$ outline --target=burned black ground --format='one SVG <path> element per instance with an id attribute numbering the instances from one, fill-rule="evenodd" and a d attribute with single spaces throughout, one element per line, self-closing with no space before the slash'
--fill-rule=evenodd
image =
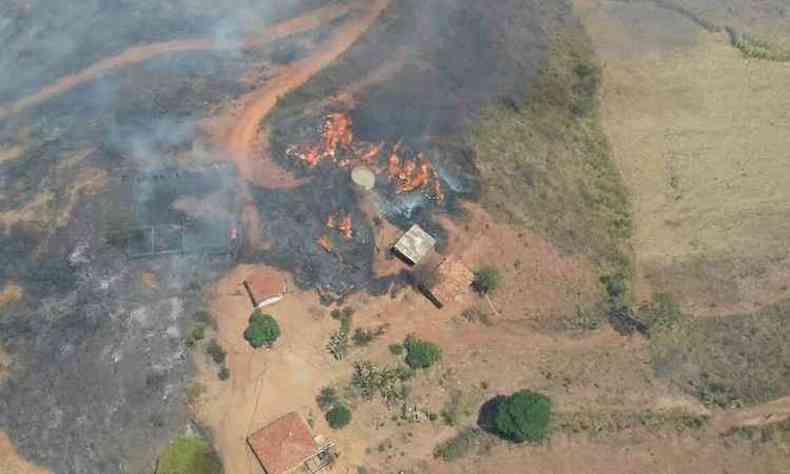
<path id="1" fill-rule="evenodd" d="M 65 225 L 12 223 L 0 237 L 0 283 L 13 282 L 25 289 L 25 299 L 3 309 L 0 319 L 0 339 L 13 358 L 11 377 L 0 387 L 0 425 L 23 456 L 58 473 L 149 472 L 159 448 L 188 422 L 183 390 L 192 373 L 182 336 L 192 314 L 202 308 L 200 291 L 234 263 L 226 256 L 191 255 L 139 260 L 128 259 L 126 242 L 114 240 L 118 226 L 160 225 L 185 217 L 168 206 L 178 198 L 215 191 L 234 192 L 234 180 L 192 181 L 194 188 L 169 191 L 167 185 L 139 203 L 128 184 L 136 175 L 167 174 L 178 166 L 177 154 L 194 149 L 197 122 L 211 109 L 251 89 L 239 80 L 261 57 L 247 54 L 190 53 L 162 57 L 117 70 L 0 124 L 0 144 L 15 144 L 24 129 L 28 137 L 24 159 L 0 163 L 1 212 L 20 209 L 44 191 L 54 193 L 53 212 L 69 212 Z M 410 0 L 396 1 L 379 24 L 339 62 L 282 102 L 272 121 L 279 130 L 287 123 L 308 123 L 317 118 L 297 114 L 302 106 L 348 85 L 392 57 L 400 45 L 408 51 L 409 61 L 395 77 L 359 93 L 360 105 L 351 112 L 360 140 L 403 140 L 432 154 L 449 196 L 444 206 L 420 205 L 383 193 L 392 208 L 388 218 L 402 227 L 417 221 L 443 240 L 443 230 L 434 223 L 435 212 L 455 212 L 459 199 L 473 199 L 479 191 L 471 148 L 458 137 L 487 101 L 523 101 L 529 95 L 526 85 L 543 59 L 546 28 L 569 13 L 565 2 L 548 7 L 537 1 L 505 1 L 492 6 L 469 0 L 423 3 Z M 10 102 L 104 57 L 142 42 L 227 34 L 231 40 L 248 29 L 243 17 L 257 8 L 240 1 L 218 5 L 213 2 L 177 2 L 160 11 L 157 2 L 95 2 L 80 9 L 32 1 L 30 11 L 16 4 L 0 6 L 0 36 L 7 47 L 0 55 L 2 70 L 21 70 L 0 80 L 0 103 Z M 373 224 L 366 223 L 346 173 L 326 168 L 314 176 L 310 184 L 290 190 L 253 189 L 253 194 L 274 247 L 269 251 L 244 257 L 251 261 L 267 261 L 294 272 L 302 287 L 325 288 L 338 295 L 358 288 L 382 293 L 393 281 L 372 278 Z M 353 241 L 339 241 L 339 252 L 330 255 L 316 245 L 329 211 L 350 212 L 356 222 Z M 97 194 L 81 199 L 74 208 L 64 209 L 62 200 L 81 168 L 104 170 L 109 177 Z M 64 158 L 84 149 L 92 150 L 76 169 L 58 170 Z M 288 2 L 278 14 L 315 7 L 321 2 Z M 148 287 L 141 282 L 143 273 L 154 273 L 158 286 Z M 279 62 L 297 57 L 299 49 L 276 56 Z M 232 199 L 217 204 L 234 207 Z"/>
<path id="2" fill-rule="evenodd" d="M 402 158 L 424 153 L 438 173 L 447 199 L 441 202 L 427 198 L 422 191 L 399 194 L 384 176 L 379 176 L 375 193 L 383 217 L 404 230 L 416 222 L 437 237 L 440 252 L 446 244 L 446 231 L 436 223 L 436 214 L 458 215 L 462 200 L 475 200 L 481 195 L 473 148 L 464 137 L 470 124 L 474 123 L 484 105 L 505 100 L 521 104 L 528 99 L 528 85 L 543 60 L 546 49 L 545 29 L 562 22 L 570 8 L 563 1 L 547 9 L 538 2 L 499 2 L 493 6 L 470 1 L 445 1 L 426 4 L 409 0 L 396 0 L 373 30 L 336 62 L 296 91 L 281 99 L 268 124 L 274 160 L 299 176 L 310 179 L 309 184 L 288 191 L 258 190 L 255 203 L 271 231 L 267 237 L 274 245 L 265 258 L 295 272 L 298 282 L 307 288 L 318 287 L 338 294 L 382 283 L 372 279 L 373 232 L 359 210 L 359 197 L 345 171 L 325 162 L 312 169 L 286 156 L 288 145 L 320 142 L 320 128 L 326 112 L 347 112 L 353 121 L 355 140 L 390 143 L 381 154 L 385 158 L 396 142 L 402 142 Z M 328 215 L 338 209 L 352 214 L 356 233 L 353 242 L 342 244 L 333 255 L 328 254 L 315 244 L 325 231 L 324 224 Z M 356 106 L 349 109 L 325 101 L 384 65 L 405 54 L 407 60 L 394 76 L 355 93 Z"/>

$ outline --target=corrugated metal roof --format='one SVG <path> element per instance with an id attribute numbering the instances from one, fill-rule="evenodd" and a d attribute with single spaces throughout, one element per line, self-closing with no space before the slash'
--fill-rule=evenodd
<path id="1" fill-rule="evenodd" d="M 393 248 L 412 263 L 417 263 L 434 248 L 435 243 L 435 239 L 418 225 L 414 224 L 398 241 Z"/>

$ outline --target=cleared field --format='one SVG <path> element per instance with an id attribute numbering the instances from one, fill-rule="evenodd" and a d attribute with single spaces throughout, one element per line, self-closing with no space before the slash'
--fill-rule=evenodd
<path id="1" fill-rule="evenodd" d="M 788 296 L 787 277 L 790 273 L 787 250 L 790 239 L 790 189 L 786 185 L 790 172 L 788 165 L 790 110 L 790 67 L 784 63 L 745 58 L 739 50 L 730 46 L 726 33 L 709 33 L 681 15 L 661 10 L 651 4 L 622 5 L 618 2 L 584 2 L 584 21 L 603 60 L 602 120 L 616 161 L 633 196 L 634 212 L 635 287 L 637 299 L 648 299 L 653 292 L 670 292 L 685 310 L 699 316 L 752 311 Z M 678 34 L 676 41 L 669 43 L 662 41 L 663 25 L 644 26 L 664 17 L 667 29 Z M 651 19 L 642 24 L 634 18 Z"/>

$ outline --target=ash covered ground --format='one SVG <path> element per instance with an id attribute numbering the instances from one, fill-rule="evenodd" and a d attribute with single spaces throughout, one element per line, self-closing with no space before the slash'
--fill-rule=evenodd
<path id="1" fill-rule="evenodd" d="M 370 149 L 380 143 L 381 151 L 364 164 L 379 170 L 374 195 L 382 217 L 404 230 L 416 222 L 437 237 L 440 252 L 448 237 L 435 218 L 440 214 L 459 215 L 461 201 L 480 195 L 473 150 L 463 138 L 484 105 L 501 101 L 517 107 L 528 99 L 528 84 L 540 67 L 546 50 L 546 32 L 567 20 L 571 9 L 564 1 L 547 8 L 538 2 L 506 1 L 491 5 L 465 0 L 426 2 L 394 1 L 387 13 L 362 42 L 353 46 L 340 60 L 314 77 L 303 87 L 283 99 L 268 122 L 274 159 L 283 167 L 310 181 L 298 188 L 285 190 L 255 190 L 255 200 L 262 219 L 268 225 L 266 238 L 274 244 L 263 259 L 293 271 L 302 287 L 323 289 L 327 294 L 341 295 L 354 290 L 385 291 L 391 281 L 374 279 L 372 265 L 374 224 L 360 211 L 360 196 L 349 178 L 349 169 Z M 332 158 L 310 164 L 309 145 L 321 143 L 327 115 L 341 114 L 348 118 L 354 139 L 331 154 Z M 348 239 L 332 238 L 331 253 L 315 244 L 327 235 L 326 219 L 337 213 L 352 217 L 354 235 Z M 350 106 L 327 99 L 366 79 L 373 71 L 401 61 L 391 76 L 353 93 Z M 421 163 L 429 164 L 431 177 L 424 185 L 412 190 L 408 179 L 393 179 L 412 163 L 415 170 L 406 175 L 417 177 Z M 399 162 L 394 173 L 388 166 L 394 154 Z"/>
<path id="2" fill-rule="evenodd" d="M 278 64 L 296 59 L 303 51 L 286 41 L 264 51 L 189 52 L 158 57 L 114 71 L 0 122 L 0 143 L 9 147 L 24 141 L 24 158 L 0 162 L 0 209 L 6 221 L 0 239 L 0 283 L 15 283 L 24 289 L 24 299 L 2 309 L 0 339 L 12 357 L 12 375 L 0 388 L 0 427 L 25 457 L 58 473 L 149 472 L 161 446 L 190 421 L 183 391 L 191 376 L 191 364 L 182 340 L 194 314 L 202 308 L 201 290 L 235 263 L 231 256 L 194 254 L 130 260 L 128 236 L 139 227 L 181 225 L 189 218 L 175 203 L 195 198 L 223 211 L 196 223 L 213 235 L 223 236 L 238 210 L 236 177 L 233 170 L 214 173 L 179 161 L 184 153 L 201 162 L 197 123 L 216 105 L 227 103 L 254 87 L 240 79 L 268 56 Z M 429 199 L 422 191 L 398 193 L 388 179 L 380 175 L 378 193 L 387 219 L 403 228 L 417 221 L 443 239 L 435 215 L 456 212 L 459 200 L 476 198 L 477 190 L 472 152 L 460 136 L 488 101 L 505 101 L 516 106 L 528 98 L 527 84 L 543 60 L 547 30 L 570 14 L 567 3 L 509 0 L 490 5 L 468 0 L 425 2 L 397 0 L 363 41 L 297 92 L 283 99 L 271 119 L 275 160 L 311 182 L 293 189 L 251 189 L 272 247 L 264 252 L 243 252 L 242 260 L 271 262 L 294 273 L 302 287 L 325 289 L 338 296 L 353 290 L 385 291 L 390 282 L 373 277 L 373 225 L 363 214 L 345 169 L 325 163 L 312 170 L 286 156 L 287 145 L 313 141 L 327 112 L 344 112 L 351 117 L 357 139 L 370 143 L 387 142 L 378 161 L 384 166 L 396 143 L 401 141 L 403 159 L 424 152 L 443 188 L 444 200 Z M 0 8 L 0 70 L 19 72 L 0 76 L 0 102 L 6 105 L 90 64 L 132 46 L 155 41 L 207 36 L 233 42 L 256 24 L 290 16 L 323 3 L 314 1 L 270 3 L 185 0 L 177 2 L 84 2 L 79 8 L 42 1 L 5 3 Z M 356 107 L 335 110 L 320 101 L 391 60 L 400 52 L 408 58 L 394 76 L 355 93 Z M 337 252 L 328 253 L 315 243 L 326 233 L 327 219 L 335 213 L 350 215 L 354 223 L 352 239 L 335 238 Z M 99 177 L 92 191 L 73 191 L 87 169 Z M 143 284 L 145 273 L 155 275 L 156 286 Z M 15 218 L 18 210 L 27 210 L 26 218 Z"/>

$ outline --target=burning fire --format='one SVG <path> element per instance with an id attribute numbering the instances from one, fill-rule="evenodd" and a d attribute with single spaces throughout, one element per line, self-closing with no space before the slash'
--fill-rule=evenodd
<path id="1" fill-rule="evenodd" d="M 337 150 L 338 146 L 350 147 L 353 141 L 352 121 L 346 114 L 338 113 L 334 113 L 328 115 L 324 123 L 323 131 L 324 141 L 324 148 L 328 156 L 334 158 Z"/>
<path id="2" fill-rule="evenodd" d="M 310 169 L 316 166 L 322 161 L 328 160 L 343 168 L 347 168 L 357 164 L 363 164 L 372 168 L 378 174 L 385 170 L 378 163 L 386 143 L 375 144 L 364 142 L 354 142 L 352 122 L 349 116 L 343 113 L 331 113 L 326 116 L 322 128 L 322 142 L 318 144 L 291 145 L 286 151 L 287 156 L 305 162 Z M 423 188 L 434 200 L 441 201 L 445 198 L 440 181 L 429 160 L 425 159 L 422 153 L 417 153 L 416 159 L 401 159 L 402 142 L 400 141 L 392 147 L 387 160 L 386 171 L 394 182 L 398 193 L 411 192 Z M 350 216 L 338 224 L 336 228 L 348 239 L 352 238 Z M 334 228 L 335 222 L 328 222 L 327 227 Z"/>
<path id="3" fill-rule="evenodd" d="M 330 229 L 336 229 L 342 236 L 345 240 L 349 240 L 353 237 L 352 220 L 350 213 L 341 218 L 340 213 L 336 213 L 329 216 L 327 220 L 326 227 Z"/>
<path id="4" fill-rule="evenodd" d="M 319 246 L 325 250 L 326 251 L 330 253 L 334 250 L 334 245 L 331 240 L 329 236 L 325 234 L 318 241 Z"/>

